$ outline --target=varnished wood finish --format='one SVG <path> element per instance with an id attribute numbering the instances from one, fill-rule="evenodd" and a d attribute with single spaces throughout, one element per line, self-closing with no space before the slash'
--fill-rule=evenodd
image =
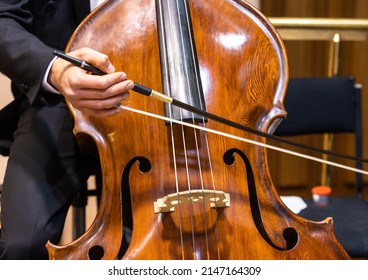
<path id="1" fill-rule="evenodd" d="M 121 258 L 126 259 L 349 259 L 348 255 L 336 240 L 333 232 L 331 219 L 318 223 L 305 220 L 295 215 L 284 206 L 274 188 L 269 173 L 265 149 L 257 146 L 185 128 L 185 146 L 182 142 L 182 128 L 176 124 L 172 131 L 164 121 L 126 111 L 106 119 L 85 115 L 70 106 L 75 119 L 75 133 L 81 139 L 90 138 L 97 145 L 103 171 L 103 190 L 100 207 L 96 219 L 84 235 L 74 242 L 65 246 L 47 245 L 51 259 L 88 259 L 90 249 L 96 246 L 103 248 L 103 259 Z M 190 7 L 200 72 L 207 111 L 234 121 L 266 132 L 277 118 L 284 116 L 283 101 L 288 74 L 287 61 L 282 42 L 270 23 L 244 1 L 190 0 Z M 115 0 L 108 2 L 86 19 L 71 39 L 68 50 L 89 46 L 108 54 L 116 68 L 127 72 L 130 79 L 162 92 L 155 5 L 153 0 Z M 154 213 L 154 201 L 170 194 L 191 189 L 201 189 L 221 190 L 230 195 L 230 207 L 210 208 L 208 203 L 197 203 L 182 205 L 170 213 Z M 121 184 L 129 184 L 131 195 L 134 228 L 131 244 L 124 255 L 119 255 L 123 226 Z M 132 93 L 124 105 L 160 115 L 164 112 L 163 103 Z M 260 141 L 264 140 L 208 120 L 205 127 Z M 172 138 L 175 139 L 175 154 L 178 178 L 177 190 L 172 152 L 173 148 Z M 193 138 L 196 132 L 198 142 L 199 160 Z M 290 238 L 288 247 L 283 235 L 284 231 Z M 187 151 L 186 161 L 183 152 L 184 145 Z"/>

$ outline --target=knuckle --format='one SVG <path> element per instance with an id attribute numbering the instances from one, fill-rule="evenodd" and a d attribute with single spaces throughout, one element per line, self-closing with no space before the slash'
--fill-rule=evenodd
<path id="1" fill-rule="evenodd" d="M 107 80 L 102 78 L 103 79 L 97 79 L 96 82 L 96 87 L 102 89 L 106 89 L 108 87 L 108 83 Z"/>
<path id="2" fill-rule="evenodd" d="M 101 110 L 105 108 L 104 105 L 105 104 L 101 101 L 95 101 L 94 105 L 96 109 Z"/>

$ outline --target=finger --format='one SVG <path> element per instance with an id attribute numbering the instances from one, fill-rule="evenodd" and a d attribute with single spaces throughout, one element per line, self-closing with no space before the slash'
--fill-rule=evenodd
<path id="1" fill-rule="evenodd" d="M 130 80 L 126 80 L 118 83 L 115 83 L 110 86 L 106 88 L 105 87 L 99 88 L 87 86 L 88 87 L 79 86 L 74 88 L 73 92 L 70 94 L 78 96 L 79 99 L 83 99 L 100 100 L 112 98 L 119 95 L 123 93 L 126 93 L 134 87 L 134 83 Z"/>
<path id="2" fill-rule="evenodd" d="M 119 108 L 115 107 L 105 109 L 101 110 L 86 109 L 74 107 L 77 109 L 81 111 L 86 115 L 91 115 L 95 117 L 108 117 L 116 114 L 121 112 L 123 110 Z"/>
<path id="3" fill-rule="evenodd" d="M 125 73 L 121 72 L 117 72 L 115 73 L 109 74 L 102 76 L 87 75 L 83 75 L 79 78 L 75 77 L 75 84 L 79 86 L 81 88 L 92 88 L 96 89 L 105 90 L 112 86 L 116 84 L 121 84 L 121 87 L 123 87 L 124 91 L 131 90 L 134 86 L 134 85 L 133 81 L 129 80 L 127 80 L 127 76 Z"/>
<path id="4" fill-rule="evenodd" d="M 78 100 L 72 100 L 71 103 L 72 103 L 74 107 L 80 108 L 82 110 L 89 110 L 87 109 L 96 110 L 102 110 L 114 108 L 119 104 L 120 104 L 129 96 L 129 92 L 123 92 L 112 97 L 105 99 L 84 98 L 80 99 L 80 95 L 78 96 Z"/>
<path id="5" fill-rule="evenodd" d="M 77 58 L 85 61 L 103 71 L 107 73 L 111 73 L 115 72 L 115 68 L 112 64 L 107 55 L 105 54 L 89 48 L 82 48 L 75 51 L 69 53 L 69 55 L 73 56 Z"/>

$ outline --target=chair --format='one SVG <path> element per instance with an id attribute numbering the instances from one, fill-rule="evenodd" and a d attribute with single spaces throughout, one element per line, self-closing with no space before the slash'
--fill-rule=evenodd
<path id="1" fill-rule="evenodd" d="M 102 176 L 100 168 L 96 167 L 90 175 L 95 177 L 95 189 L 89 189 L 87 185 L 83 187 L 81 191 L 78 192 L 73 201 L 72 206 L 72 239 L 74 240 L 81 236 L 85 232 L 86 228 L 86 211 L 88 203 L 88 199 L 92 197 L 96 197 L 97 203 L 97 209 L 100 203 L 102 188 Z"/>
<path id="2" fill-rule="evenodd" d="M 355 133 L 355 156 L 361 158 L 363 154 L 361 111 L 361 86 L 355 83 L 354 77 L 349 76 L 343 77 L 290 78 L 284 104 L 288 114 L 286 119 L 282 121 L 273 134 L 280 136 L 289 136 L 328 133 Z M 329 206 L 319 206 L 314 204 L 312 199 L 305 200 L 307 207 L 297 214 L 309 220 L 320 221 L 328 217 L 332 217 L 334 221 L 334 228 L 336 237 L 352 258 L 368 258 L 368 203 L 363 197 L 363 175 L 357 172 L 355 177 L 356 189 L 356 195 L 352 197 L 332 197 Z M 358 162 L 355 167 L 362 169 L 362 163 Z"/>

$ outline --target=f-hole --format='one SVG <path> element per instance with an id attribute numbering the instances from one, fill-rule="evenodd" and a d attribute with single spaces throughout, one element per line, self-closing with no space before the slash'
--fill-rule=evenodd
<path id="1" fill-rule="evenodd" d="M 297 243 L 299 238 L 299 234 L 294 228 L 288 227 L 283 230 L 283 237 L 286 243 L 286 247 L 281 247 L 277 245 L 272 241 L 267 232 L 264 225 L 262 218 L 257 191 L 254 175 L 251 164 L 247 156 L 240 150 L 235 148 L 231 149 L 224 153 L 223 159 L 226 165 L 231 165 L 235 163 L 235 154 L 238 154 L 241 158 L 246 168 L 250 206 L 253 220 L 256 226 L 258 231 L 265 241 L 271 246 L 276 249 L 280 251 L 286 251 L 290 250 L 295 247 Z"/>
<path id="2" fill-rule="evenodd" d="M 134 229 L 133 226 L 132 210 L 130 188 L 129 176 L 132 166 L 137 162 L 139 162 L 139 170 L 144 173 L 148 172 L 151 168 L 151 164 L 147 158 L 141 157 L 136 157 L 131 159 L 126 166 L 123 171 L 122 176 L 121 192 L 122 196 L 122 202 L 121 207 L 122 205 L 123 223 L 122 234 L 120 248 L 118 254 L 114 259 L 120 259 L 123 257 L 129 246 L 130 242 L 131 235 Z"/>

